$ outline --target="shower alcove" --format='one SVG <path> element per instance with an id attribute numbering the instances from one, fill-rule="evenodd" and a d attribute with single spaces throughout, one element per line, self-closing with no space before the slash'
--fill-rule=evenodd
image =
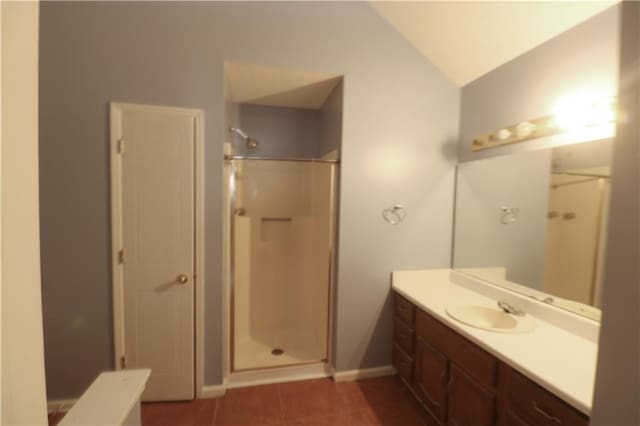
<path id="1" fill-rule="evenodd" d="M 231 375 L 284 367 L 317 366 L 328 371 L 336 221 L 336 197 L 342 126 L 342 77 L 331 74 L 265 67 L 251 64 L 225 63 L 225 122 L 228 130 L 225 135 L 226 264 L 228 315 L 228 332 L 227 370 Z"/>

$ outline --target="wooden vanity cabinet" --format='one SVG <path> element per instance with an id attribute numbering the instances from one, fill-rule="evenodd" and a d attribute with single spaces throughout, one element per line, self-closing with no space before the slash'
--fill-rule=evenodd
<path id="1" fill-rule="evenodd" d="M 392 357 L 393 363 L 396 368 L 398 373 L 406 383 L 411 383 L 413 379 L 414 359 L 414 316 L 415 308 L 413 304 L 400 296 L 396 294 L 394 298 L 394 339 Z"/>
<path id="2" fill-rule="evenodd" d="M 423 403 L 428 407 L 430 414 L 434 417 L 442 424 L 446 420 L 448 393 L 447 389 L 449 369 L 449 361 L 444 355 L 430 345 L 423 337 L 416 336 L 416 344 L 413 380 L 412 382 L 414 390 Z"/>
<path id="3" fill-rule="evenodd" d="M 523 376 L 441 322 L 416 307 L 409 301 L 394 292 L 394 330 L 393 361 L 401 378 L 421 402 L 431 416 L 433 424 L 459 426 L 588 426 L 588 418 L 552 394 Z"/>

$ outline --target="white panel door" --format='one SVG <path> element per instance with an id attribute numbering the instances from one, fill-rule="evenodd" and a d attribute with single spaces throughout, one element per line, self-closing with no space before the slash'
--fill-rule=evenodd
<path id="1" fill-rule="evenodd" d="M 113 183 L 120 186 L 120 219 L 122 259 L 117 260 L 121 280 L 123 352 L 126 357 L 126 368 L 150 368 L 152 372 L 142 400 L 181 400 L 194 398 L 194 188 L 195 114 L 190 110 L 122 104 L 114 104 L 112 108 L 112 132 L 119 132 L 116 143 L 114 161 L 120 161 L 120 182 Z"/>

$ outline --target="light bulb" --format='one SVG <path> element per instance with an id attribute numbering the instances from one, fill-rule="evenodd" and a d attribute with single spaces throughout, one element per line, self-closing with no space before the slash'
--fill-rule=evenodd
<path id="1" fill-rule="evenodd" d="M 492 134 L 491 135 L 491 140 L 502 141 L 509 139 L 511 137 L 512 133 L 509 129 L 504 128 L 496 131 Z"/>
<path id="2" fill-rule="evenodd" d="M 614 99 L 605 99 L 594 103 L 591 109 L 589 116 L 589 124 L 594 125 L 609 123 L 616 121 L 616 104 Z"/>
<path id="3" fill-rule="evenodd" d="M 554 115 L 556 125 L 565 130 L 575 130 L 583 127 L 588 123 L 590 115 L 590 109 L 582 105 L 575 105 L 571 106 L 565 106 L 558 110 Z"/>
<path id="4" fill-rule="evenodd" d="M 527 121 L 519 123 L 516 127 L 516 135 L 520 138 L 524 138 L 529 136 L 533 133 L 535 129 L 535 125 Z"/>
<path id="5" fill-rule="evenodd" d="M 586 100 L 583 96 L 566 100 L 557 107 L 554 114 L 554 121 L 557 126 L 565 130 L 575 130 L 592 125 L 597 125 L 614 122 L 616 118 L 616 104 L 614 98 L 607 98 L 595 102 Z"/>

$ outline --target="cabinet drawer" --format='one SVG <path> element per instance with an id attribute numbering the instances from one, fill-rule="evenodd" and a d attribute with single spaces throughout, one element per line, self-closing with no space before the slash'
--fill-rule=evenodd
<path id="1" fill-rule="evenodd" d="M 447 348 L 447 344 L 448 336 L 453 333 L 446 326 L 435 319 L 431 316 L 419 310 L 416 315 L 416 334 L 446 355 L 448 355 Z"/>
<path id="2" fill-rule="evenodd" d="M 396 368 L 399 375 L 409 384 L 411 384 L 413 380 L 413 359 L 406 353 L 401 349 L 399 345 L 395 344 L 393 346 L 392 360 L 393 364 Z"/>
<path id="3" fill-rule="evenodd" d="M 498 361 L 491 355 L 473 343 L 456 333 L 452 332 L 448 345 L 449 356 L 452 361 L 459 366 L 481 385 L 489 389 L 495 389 L 497 386 L 498 372 Z"/>
<path id="4" fill-rule="evenodd" d="M 481 385 L 490 389 L 495 389 L 497 384 L 498 361 L 494 357 L 452 330 L 431 316 L 421 311 L 418 311 L 416 321 L 416 333 L 445 354 L 450 359 L 467 373 Z"/>
<path id="5" fill-rule="evenodd" d="M 412 328 L 414 324 L 414 314 L 415 308 L 413 304 L 398 294 L 394 292 L 394 304 L 395 316 L 405 322 L 405 324 Z"/>
<path id="6" fill-rule="evenodd" d="M 543 426 L 588 426 L 588 417 L 514 370 L 509 368 L 505 390 L 507 401 L 507 415 L 511 414 L 528 424 Z"/>
<path id="7" fill-rule="evenodd" d="M 394 321 L 394 342 L 400 346 L 407 354 L 413 354 L 413 337 L 414 333 L 413 329 L 408 326 L 402 321 L 396 318 Z"/>

